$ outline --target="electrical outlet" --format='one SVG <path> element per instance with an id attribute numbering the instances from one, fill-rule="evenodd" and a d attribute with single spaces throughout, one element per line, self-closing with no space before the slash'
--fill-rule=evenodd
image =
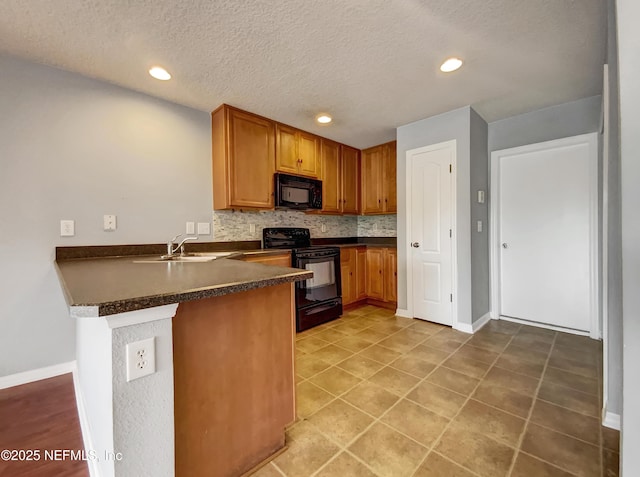
<path id="1" fill-rule="evenodd" d="M 186 234 L 189 235 L 194 235 L 195 233 L 195 222 L 186 222 Z"/>
<path id="2" fill-rule="evenodd" d="M 324 224 L 321 224 L 321 232 L 326 232 L 326 224 L 322 223 Z"/>
<path id="3" fill-rule="evenodd" d="M 378 230 L 378 223 L 374 223 L 373 226 L 373 230 L 374 232 Z"/>
<path id="4" fill-rule="evenodd" d="M 60 236 L 63 237 L 67 237 L 74 236 L 75 234 L 75 225 L 74 220 L 61 220 L 60 223 Z"/>
<path id="5" fill-rule="evenodd" d="M 199 222 L 198 224 L 197 222 L 197 234 L 200 235 L 209 235 L 211 232 L 210 225 L 211 224 L 207 222 L 203 223 Z"/>
<path id="6" fill-rule="evenodd" d="M 126 345 L 126 367 L 127 381 L 131 381 L 147 375 L 155 373 L 155 337 L 131 343 Z"/>
<path id="7" fill-rule="evenodd" d="M 483 230 L 483 222 L 480 220 L 478 220 L 477 223 L 477 232 L 482 232 Z"/>
<path id="8" fill-rule="evenodd" d="M 116 216 L 117 215 L 104 215 L 103 218 L 103 227 L 104 231 L 115 231 L 117 227 Z"/>
<path id="9" fill-rule="evenodd" d="M 255 229 L 255 224 L 249 224 L 249 231 L 251 234 L 255 234 L 256 228 Z"/>

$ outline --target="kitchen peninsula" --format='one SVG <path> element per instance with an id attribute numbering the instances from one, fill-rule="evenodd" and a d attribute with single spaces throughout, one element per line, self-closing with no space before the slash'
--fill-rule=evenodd
<path id="1" fill-rule="evenodd" d="M 111 256 L 69 259 L 69 250 L 58 252 L 56 264 L 71 316 L 76 318 L 78 369 L 75 383 L 81 398 L 81 410 L 86 448 L 96 450 L 98 454 L 126 452 L 120 459 L 105 459 L 89 462 L 104 476 L 137 475 L 174 476 L 206 475 L 217 476 L 241 475 L 284 447 L 284 428 L 295 419 L 295 384 L 293 366 L 295 322 L 293 295 L 294 282 L 312 277 L 311 271 L 254 263 L 256 254 L 248 263 L 240 252 L 231 257 L 188 261 L 161 261 L 158 256 L 130 255 L 136 251 L 121 249 Z M 129 379 L 127 345 L 153 338 L 155 372 L 139 379 Z"/>

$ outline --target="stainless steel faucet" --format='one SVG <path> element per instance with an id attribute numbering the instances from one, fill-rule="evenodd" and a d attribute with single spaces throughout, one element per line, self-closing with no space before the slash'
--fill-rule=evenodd
<path id="1" fill-rule="evenodd" d="M 162 256 L 163 259 L 171 259 L 177 257 L 177 251 L 180 250 L 180 255 L 184 255 L 184 244 L 188 241 L 198 240 L 198 236 L 189 236 L 184 238 L 180 243 L 176 244 L 176 240 L 184 234 L 178 234 L 170 240 L 167 244 L 167 254 Z"/>

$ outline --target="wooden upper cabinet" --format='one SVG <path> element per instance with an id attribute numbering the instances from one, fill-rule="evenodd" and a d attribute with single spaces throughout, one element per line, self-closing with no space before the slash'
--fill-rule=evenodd
<path id="1" fill-rule="evenodd" d="M 381 189 L 382 173 L 382 148 L 378 146 L 362 150 L 361 163 L 361 189 L 362 193 L 361 204 L 362 214 L 370 214 L 381 213 L 382 209 L 382 193 Z"/>
<path id="2" fill-rule="evenodd" d="M 345 214 L 357 214 L 361 211 L 359 202 L 360 196 L 360 150 L 344 145 L 341 145 L 341 172 L 342 176 L 341 193 L 341 212 Z"/>
<path id="3" fill-rule="evenodd" d="M 277 124 L 276 129 L 276 171 L 294 174 L 298 173 L 299 160 L 297 150 L 296 129 L 282 124 Z"/>
<path id="4" fill-rule="evenodd" d="M 361 161 L 361 181 L 362 187 L 361 204 L 362 214 L 380 214 L 395 213 L 397 209 L 396 170 L 396 141 L 363 150 Z"/>
<path id="5" fill-rule="evenodd" d="M 393 213 L 397 212 L 397 198 L 396 149 L 396 142 L 394 141 L 384 145 L 383 154 L 382 182 L 383 210 L 386 213 Z"/>
<path id="6" fill-rule="evenodd" d="M 320 162 L 320 137 L 314 135 L 283 124 L 278 123 L 276 127 L 276 171 L 312 177 L 318 177 L 320 170 L 319 166 Z"/>
<path id="7" fill-rule="evenodd" d="M 341 163 L 340 144 L 323 138 L 321 141 L 321 151 L 320 155 L 323 205 L 322 212 L 331 213 L 340 213 L 342 204 L 341 189 L 342 176 L 341 171 Z"/>
<path id="8" fill-rule="evenodd" d="M 274 207 L 273 194 L 273 179 L 275 159 L 275 123 L 271 120 L 225 105 L 212 112 L 212 161 L 214 204 L 214 210 L 237 208 L 261 209 Z"/>

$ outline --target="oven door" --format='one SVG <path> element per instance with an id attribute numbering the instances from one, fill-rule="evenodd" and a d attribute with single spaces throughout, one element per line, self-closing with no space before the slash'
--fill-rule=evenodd
<path id="1" fill-rule="evenodd" d="M 296 282 L 296 307 L 301 308 L 341 297 L 341 281 L 340 272 L 339 251 L 323 251 L 319 257 L 317 252 L 299 252 L 294 255 L 294 267 L 310 270 L 314 273 L 314 277 L 303 281 Z"/>

